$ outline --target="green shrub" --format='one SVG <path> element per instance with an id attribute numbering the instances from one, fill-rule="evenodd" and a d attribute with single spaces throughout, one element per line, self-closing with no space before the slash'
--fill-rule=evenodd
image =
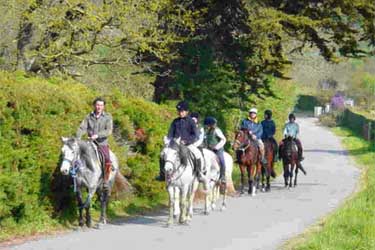
<path id="1" fill-rule="evenodd" d="M 29 77 L 19 72 L 15 74 L 0 72 L 0 149 L 2 153 L 0 159 L 0 225 L 2 229 L 0 235 L 0 240 L 15 234 L 28 234 L 41 231 L 47 231 L 52 227 L 75 221 L 75 204 L 71 187 L 71 179 L 61 176 L 58 170 L 61 144 L 60 137 L 74 135 L 77 127 L 86 114 L 91 110 L 91 102 L 97 94 L 81 84 L 71 81 L 56 79 L 47 80 L 39 78 Z M 117 133 L 121 136 L 121 141 L 127 142 L 132 141 L 137 151 L 132 157 L 127 157 L 128 147 L 121 146 L 111 137 L 111 147 L 119 157 L 122 172 L 128 175 L 135 188 L 138 196 L 150 198 L 149 204 L 163 203 L 166 197 L 159 194 L 164 190 L 163 185 L 152 180 L 158 169 L 158 157 L 163 137 L 166 133 L 171 114 L 168 108 L 135 98 L 125 98 L 117 91 L 104 97 L 108 100 L 107 109 L 113 115 Z M 124 213 L 132 201 L 128 199 L 111 204 L 109 213 L 114 215 Z M 145 141 L 139 141 L 134 135 L 134 130 L 142 128 L 145 133 Z"/>

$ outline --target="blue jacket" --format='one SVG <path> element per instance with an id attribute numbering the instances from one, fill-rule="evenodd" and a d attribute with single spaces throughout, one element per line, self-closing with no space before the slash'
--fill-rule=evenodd
<path id="1" fill-rule="evenodd" d="M 194 122 L 190 116 L 182 118 L 176 118 L 172 123 L 170 127 L 168 135 L 168 139 L 174 139 L 181 138 L 181 141 L 186 141 L 184 142 L 188 145 L 193 143 L 199 139 L 199 132 Z"/>
<path id="2" fill-rule="evenodd" d="M 276 130 L 274 121 L 272 120 L 264 120 L 261 122 L 263 130 L 262 139 L 272 138 L 275 134 Z"/>
<path id="3" fill-rule="evenodd" d="M 241 122 L 241 129 L 246 129 L 252 132 L 257 138 L 257 139 L 261 139 L 262 138 L 263 130 L 262 125 L 260 123 L 256 123 L 247 118 Z"/>

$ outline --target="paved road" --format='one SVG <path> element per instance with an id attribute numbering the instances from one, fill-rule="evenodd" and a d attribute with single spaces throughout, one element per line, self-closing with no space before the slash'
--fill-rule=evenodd
<path id="1" fill-rule="evenodd" d="M 282 178 L 277 178 L 273 184 L 272 193 L 260 193 L 255 197 L 244 196 L 230 199 L 228 203 L 228 210 L 221 212 L 214 212 L 208 216 L 202 215 L 199 209 L 190 226 L 175 226 L 171 228 L 164 227 L 166 220 L 166 211 L 154 216 L 137 218 L 121 223 L 110 225 L 101 230 L 89 230 L 69 233 L 62 236 L 48 238 L 13 247 L 13 249 L 24 250 L 58 250 L 77 249 L 84 250 L 123 249 L 166 250 L 171 249 L 188 250 L 231 249 L 242 250 L 259 249 L 263 250 L 272 249 L 278 249 L 284 241 L 304 231 L 307 227 L 339 205 L 342 200 L 353 192 L 360 172 L 354 167 L 340 144 L 339 139 L 326 129 L 316 125 L 316 120 L 312 118 L 304 118 L 299 120 L 302 132 L 301 137 L 305 147 L 305 167 L 308 172 L 307 176 L 300 175 L 298 188 L 288 190 L 284 189 Z"/>

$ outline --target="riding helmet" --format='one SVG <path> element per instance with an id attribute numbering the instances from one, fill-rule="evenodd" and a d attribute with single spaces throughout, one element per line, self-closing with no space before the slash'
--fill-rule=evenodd
<path id="1" fill-rule="evenodd" d="M 209 116 L 205 118 L 204 123 L 205 126 L 211 126 L 216 124 L 217 122 L 217 120 L 213 117 Z"/>
<path id="2" fill-rule="evenodd" d="M 189 106 L 187 102 L 185 101 L 181 101 L 177 104 L 176 109 L 179 111 L 187 111 L 189 110 Z"/>
<path id="3" fill-rule="evenodd" d="M 257 114 L 258 110 L 257 109 L 253 107 L 253 109 L 252 107 L 249 111 L 249 113 L 253 113 Z"/>
<path id="4" fill-rule="evenodd" d="M 293 119 L 296 120 L 296 116 L 292 113 L 290 114 L 289 115 L 289 119 Z"/>
<path id="5" fill-rule="evenodd" d="M 264 114 L 270 118 L 272 117 L 272 111 L 270 110 L 266 110 Z"/>

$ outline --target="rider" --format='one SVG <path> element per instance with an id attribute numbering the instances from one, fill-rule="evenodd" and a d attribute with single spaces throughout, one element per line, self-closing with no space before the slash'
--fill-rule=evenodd
<path id="1" fill-rule="evenodd" d="M 261 163 L 266 166 L 267 162 L 267 161 L 265 157 L 265 153 L 264 146 L 263 142 L 261 138 L 263 133 L 263 129 L 261 124 L 258 122 L 257 113 L 257 109 L 252 107 L 249 111 L 249 117 L 243 120 L 240 127 L 242 129 L 247 129 L 252 137 L 254 141 L 256 141 L 261 154 Z"/>
<path id="2" fill-rule="evenodd" d="M 226 181 L 225 173 L 226 169 L 224 155 L 224 146 L 226 142 L 226 139 L 223 133 L 220 128 L 217 127 L 217 120 L 213 117 L 206 117 L 204 121 L 205 129 L 205 144 L 207 148 L 211 150 L 218 156 L 220 164 L 220 175 L 219 179 L 221 183 L 225 183 Z"/>
<path id="3" fill-rule="evenodd" d="M 175 119 L 172 123 L 169 130 L 168 137 L 167 135 L 168 140 L 176 139 L 180 138 L 182 144 L 186 146 L 195 157 L 196 169 L 198 173 L 198 177 L 200 181 L 204 181 L 204 176 L 205 168 L 202 154 L 201 152 L 194 143 L 198 140 L 199 136 L 197 126 L 191 117 L 188 115 L 189 113 L 188 103 L 185 101 L 181 101 L 176 105 L 177 112 L 179 117 Z M 155 179 L 161 181 L 165 180 L 164 175 L 163 167 L 161 164 L 159 174 L 159 176 Z"/>
<path id="4" fill-rule="evenodd" d="M 292 112 L 289 116 L 289 121 L 290 122 L 286 123 L 284 130 L 284 138 L 291 137 L 295 141 L 298 148 L 298 155 L 299 161 L 303 161 L 304 157 L 303 156 L 303 150 L 301 142 L 298 138 L 299 132 L 299 125 L 295 122 L 296 118 L 294 114 Z M 282 140 L 280 147 L 283 145 L 283 141 Z"/>
<path id="5" fill-rule="evenodd" d="M 195 112 L 192 112 L 190 115 L 190 116 L 196 125 L 197 130 L 198 130 L 199 138 L 195 143 L 194 141 L 194 146 L 198 147 L 199 148 L 203 146 L 204 138 L 204 128 L 200 126 L 199 121 L 199 117 L 200 119 L 199 113 Z"/>
<path id="6" fill-rule="evenodd" d="M 98 97 L 93 101 L 94 111 L 87 115 L 85 119 L 81 123 L 76 133 L 76 138 L 81 138 L 84 134 L 88 134 L 88 139 L 94 141 L 98 146 L 98 150 L 103 154 L 105 163 L 103 188 L 109 188 L 109 184 L 108 181 L 111 169 L 112 169 L 112 163 L 110 157 L 110 153 L 108 142 L 108 138 L 112 133 L 113 127 L 113 123 L 112 116 L 108 113 L 104 111 L 106 102 L 102 97 Z"/>
<path id="7" fill-rule="evenodd" d="M 264 140 L 269 139 L 273 144 L 273 161 L 276 162 L 277 160 L 278 144 L 275 139 L 274 136 L 276 131 L 276 127 L 274 122 L 272 119 L 272 111 L 270 110 L 266 110 L 264 114 L 265 119 L 261 122 L 263 130 L 262 139 L 262 141 L 266 141 Z"/>

